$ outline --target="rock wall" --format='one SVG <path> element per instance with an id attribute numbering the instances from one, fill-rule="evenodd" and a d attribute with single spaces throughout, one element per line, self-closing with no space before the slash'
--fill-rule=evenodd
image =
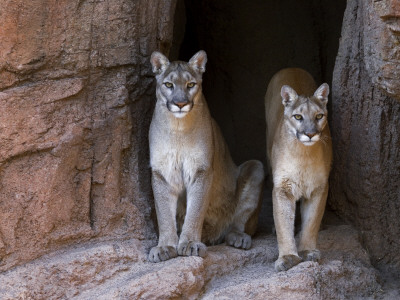
<path id="1" fill-rule="evenodd" d="M 138 239 L 156 239 L 150 212 L 152 204 L 147 161 L 147 131 L 154 101 L 153 80 L 148 59 L 151 52 L 158 49 L 167 53 L 172 42 L 172 29 L 175 1 L 85 0 L 64 1 L 48 0 L 0 0 L 0 231 L 0 272 L 59 248 L 96 238 L 120 237 L 126 235 Z"/>
<path id="2" fill-rule="evenodd" d="M 400 59 L 399 36 L 400 0 L 374 1 L 352 0 L 348 2 L 343 24 L 342 37 L 334 71 L 331 123 L 334 151 L 334 165 L 331 175 L 330 198 L 329 203 L 338 213 L 357 226 L 363 234 L 365 244 L 375 263 L 387 263 L 400 270 L 400 150 L 400 78 L 399 74 Z"/>

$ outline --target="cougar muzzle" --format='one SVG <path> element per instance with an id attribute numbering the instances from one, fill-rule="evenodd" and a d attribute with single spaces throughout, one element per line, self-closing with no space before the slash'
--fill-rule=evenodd
<path id="1" fill-rule="evenodd" d="M 175 97 L 170 101 L 169 101 L 167 106 L 170 112 L 171 111 L 176 117 L 180 118 L 185 116 L 191 110 L 193 106 L 193 102 L 188 99 L 189 98 L 184 97 L 184 98 L 179 97 Z"/>

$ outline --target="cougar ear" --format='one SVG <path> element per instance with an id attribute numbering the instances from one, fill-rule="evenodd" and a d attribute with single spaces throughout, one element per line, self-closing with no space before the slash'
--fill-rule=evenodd
<path id="1" fill-rule="evenodd" d="M 297 99 L 298 95 L 294 89 L 287 85 L 283 85 L 281 89 L 282 104 L 286 107 L 290 105 Z"/>
<path id="2" fill-rule="evenodd" d="M 160 74 L 164 72 L 167 68 L 170 62 L 169 62 L 168 58 L 161 53 L 156 51 L 154 51 L 151 56 L 150 61 L 152 65 L 152 69 L 153 73 L 158 74 Z"/>
<path id="3" fill-rule="evenodd" d="M 201 73 L 204 73 L 205 71 L 205 67 L 207 60 L 207 56 L 205 51 L 203 50 L 201 50 L 195 54 L 189 61 L 189 65 L 195 70 Z"/>
<path id="4" fill-rule="evenodd" d="M 327 103 L 328 101 L 329 89 L 329 85 L 326 83 L 324 83 L 315 91 L 314 96 L 315 97 L 323 102 Z"/>

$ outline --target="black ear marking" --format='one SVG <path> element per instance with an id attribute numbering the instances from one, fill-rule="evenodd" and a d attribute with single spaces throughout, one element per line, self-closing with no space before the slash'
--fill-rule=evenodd
<path id="1" fill-rule="evenodd" d="M 286 107 L 291 105 L 298 97 L 298 95 L 294 89 L 287 85 L 283 85 L 281 89 L 282 104 Z"/>
<path id="2" fill-rule="evenodd" d="M 164 72 L 167 68 L 170 62 L 169 62 L 168 58 L 161 53 L 157 51 L 154 51 L 151 56 L 150 61 L 152 65 L 152 69 L 153 73 L 158 74 L 160 74 Z"/>
<path id="3" fill-rule="evenodd" d="M 198 72 L 203 73 L 205 72 L 205 67 L 207 60 L 207 56 L 205 51 L 203 50 L 201 50 L 195 54 L 189 61 L 189 64 L 192 68 Z"/>

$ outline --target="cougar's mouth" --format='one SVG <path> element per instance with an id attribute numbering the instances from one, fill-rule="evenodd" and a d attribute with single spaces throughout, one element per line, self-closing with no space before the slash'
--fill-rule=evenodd
<path id="1" fill-rule="evenodd" d="M 189 112 L 180 111 L 176 111 L 178 112 L 173 112 L 174 116 L 178 118 L 182 118 Z"/>
<path id="2" fill-rule="evenodd" d="M 320 140 L 320 133 L 316 133 L 312 135 L 305 135 L 307 134 L 297 132 L 296 135 L 297 139 L 305 145 L 307 146 L 311 146 L 313 145 Z"/>
<path id="3" fill-rule="evenodd" d="M 176 105 L 173 103 L 168 103 L 167 107 L 169 111 L 173 113 L 175 117 L 179 118 L 183 118 L 186 114 L 190 112 L 193 107 L 193 103 L 191 102 L 190 102 L 183 106 L 180 106 Z"/>
<path id="4" fill-rule="evenodd" d="M 302 141 L 303 145 L 307 146 L 311 146 L 315 144 L 317 142 L 311 141 L 307 141 L 309 142 L 303 142 Z"/>

